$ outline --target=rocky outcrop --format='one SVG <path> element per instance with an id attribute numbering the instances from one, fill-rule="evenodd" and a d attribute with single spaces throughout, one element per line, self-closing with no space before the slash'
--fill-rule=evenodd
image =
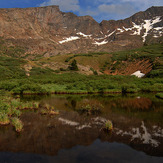
<path id="1" fill-rule="evenodd" d="M 129 49 L 141 46 L 145 43 L 158 42 L 162 42 L 163 24 L 163 7 L 152 7 L 145 11 L 137 13 L 129 18 L 123 20 L 113 21 L 115 20 L 106 21 L 102 21 L 99 25 L 93 18 L 89 16 L 83 16 L 79 17 L 71 13 L 65 13 L 60 11 L 58 6 L 49 6 L 45 7 L 29 8 L 23 9 L 19 8 L 13 9 L 0 9 L 0 37 L 10 42 L 10 45 L 15 45 L 25 47 L 26 53 L 31 54 L 40 54 L 45 56 L 49 56 L 58 54 L 77 53 L 86 53 L 90 51 L 106 51 L 108 52 L 120 50 Z"/>

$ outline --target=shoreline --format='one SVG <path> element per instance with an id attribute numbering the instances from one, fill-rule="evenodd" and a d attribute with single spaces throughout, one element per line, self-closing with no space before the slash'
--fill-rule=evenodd
<path id="1" fill-rule="evenodd" d="M 127 92 L 123 93 L 122 91 L 108 92 L 66 92 L 62 91 L 60 92 L 54 92 L 40 93 L 10 93 L 13 95 L 47 95 L 58 94 L 65 95 L 63 94 L 77 95 L 81 95 L 96 94 L 129 94 L 144 93 L 162 93 L 163 91 L 145 91 L 131 92 Z"/>

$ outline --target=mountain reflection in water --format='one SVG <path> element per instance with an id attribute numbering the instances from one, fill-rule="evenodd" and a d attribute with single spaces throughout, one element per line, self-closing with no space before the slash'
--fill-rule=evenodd
<path id="1" fill-rule="evenodd" d="M 79 145 L 74 147 L 70 149 L 62 149 L 58 152 L 57 156 L 50 156 L 34 154 L 14 153 L 4 152 L 0 153 L 0 162 L 5 162 L 9 163 L 10 162 L 15 163 L 19 162 L 28 163 L 33 163 L 37 162 L 42 163 L 71 163 L 111 163 L 119 162 L 124 163 L 129 162 L 133 162 L 138 163 L 136 162 L 147 163 L 145 162 L 151 163 L 155 162 L 159 163 L 163 163 L 163 158 L 159 157 L 152 157 L 147 155 L 143 152 L 139 152 L 124 144 L 118 143 L 113 142 L 115 143 L 102 142 L 98 139 L 88 146 L 81 146 Z"/>
<path id="2" fill-rule="evenodd" d="M 12 126 L 0 127 L 0 162 L 73 162 L 150 162 L 163 162 L 163 101 L 155 98 L 151 95 L 124 97 L 119 96 L 121 95 L 109 96 L 110 95 L 102 96 L 75 96 L 58 96 L 42 97 L 42 99 L 36 99 L 40 101 L 40 106 L 46 103 L 58 109 L 60 113 L 59 115 L 49 116 L 43 116 L 33 111 L 25 111 L 21 117 L 24 124 L 24 131 L 20 134 L 14 133 Z M 100 113 L 96 114 L 87 114 L 78 112 L 78 109 L 84 104 L 95 105 L 99 104 L 103 106 Z M 102 129 L 105 124 L 106 120 L 112 120 L 114 128 L 112 132 L 105 133 Z M 21 99 L 24 100 L 33 100 L 28 97 Z"/>

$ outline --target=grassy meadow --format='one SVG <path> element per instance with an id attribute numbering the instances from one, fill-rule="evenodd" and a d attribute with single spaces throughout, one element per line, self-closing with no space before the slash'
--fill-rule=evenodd
<path id="1" fill-rule="evenodd" d="M 4 91 L 8 92 L 12 94 L 40 94 L 63 93 L 74 93 L 78 94 L 83 93 L 110 93 L 114 92 L 123 93 L 146 92 L 162 92 L 163 90 L 163 44 L 156 44 L 142 47 L 138 49 L 134 49 L 129 51 L 123 51 L 111 53 L 101 52 L 96 53 L 80 54 L 75 54 L 59 55 L 47 58 L 43 57 L 35 58 L 35 60 L 29 60 L 27 59 L 24 51 L 19 47 L 6 47 L 3 41 L 1 41 L 0 46 L 0 91 Z M 138 78 L 134 76 L 128 75 L 107 75 L 103 73 L 106 69 L 111 69 L 113 72 L 117 69 L 124 66 L 124 62 L 127 61 L 128 63 L 139 60 L 146 60 L 147 58 L 152 65 L 152 69 L 146 76 L 142 78 Z M 78 65 L 84 66 L 89 65 L 91 71 L 93 71 L 92 75 L 88 75 L 82 74 L 79 70 Z M 53 64 L 57 64 L 67 66 L 67 68 L 61 67 L 57 69 L 53 69 L 53 67 L 45 66 L 46 65 L 50 65 Z M 25 69 L 25 65 L 29 65 L 29 64 L 33 66 L 28 70 Z M 116 61 L 115 65 L 113 63 Z"/>
<path id="2" fill-rule="evenodd" d="M 157 92 L 156 97 L 162 98 L 163 86 L 163 44 L 159 44 L 147 46 L 141 48 L 128 51 L 109 53 L 104 52 L 83 54 L 75 54 L 59 55 L 46 58 L 44 57 L 37 57 L 31 60 L 27 59 L 30 54 L 25 54 L 25 51 L 19 47 L 7 47 L 3 41 L 0 42 L 0 125 L 5 125 L 12 124 L 17 132 L 23 131 L 23 124 L 20 119 L 23 109 L 39 109 L 39 104 L 35 102 L 21 102 L 19 98 L 17 99 L 11 97 L 11 94 L 17 94 L 21 95 L 26 94 L 78 94 L 113 93 L 127 93 L 150 92 Z M 139 60 L 145 60 L 149 60 L 152 65 L 152 69 L 144 78 L 139 78 L 129 75 L 107 75 L 103 72 L 108 69 L 113 71 L 114 73 L 117 69 L 125 67 L 124 62 L 128 63 Z M 40 114 L 51 114 L 49 115 L 58 114 L 58 112 L 49 106 L 44 106 L 44 108 L 40 110 Z M 89 68 L 92 73 L 91 75 L 82 74 L 78 65 L 85 67 L 89 65 Z M 27 66 L 31 68 L 26 69 Z"/>

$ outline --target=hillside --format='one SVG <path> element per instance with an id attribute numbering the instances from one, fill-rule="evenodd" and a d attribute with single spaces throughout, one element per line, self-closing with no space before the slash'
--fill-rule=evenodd
<path id="1" fill-rule="evenodd" d="M 39 94 L 62 93 L 108 93 L 114 92 L 118 93 L 123 92 L 154 92 L 163 92 L 162 76 L 163 78 L 163 44 L 155 44 L 148 46 L 144 46 L 140 48 L 127 51 L 123 51 L 110 53 L 102 53 L 72 54 L 58 55 L 50 57 L 37 56 L 32 60 L 26 59 L 24 56 L 25 52 L 22 48 L 10 46 L 10 47 L 5 46 L 5 42 L 1 40 L 0 49 L 0 94 L 8 91 L 15 94 Z M 140 79 L 134 76 L 130 76 L 135 72 L 139 74 L 139 75 L 143 74 L 144 77 Z"/>
<path id="2" fill-rule="evenodd" d="M 163 38 L 162 34 L 163 32 L 163 7 L 152 7 L 143 12 L 139 12 L 128 18 L 123 20 L 113 21 L 115 20 L 104 21 L 97 23 L 92 17 L 88 16 L 83 16 L 79 17 L 71 13 L 65 13 L 60 11 L 58 6 L 50 6 L 46 7 L 28 8 L 23 9 L 19 8 L 11 9 L 0 9 L 0 37 L 4 39 L 6 43 L 6 46 L 16 46 L 23 47 L 24 51 L 24 57 L 34 59 L 37 55 L 41 56 L 46 57 L 54 56 L 58 54 L 65 54 L 72 53 L 77 54 L 81 53 L 98 52 L 109 52 L 120 51 L 140 47 L 144 44 L 148 44 L 162 42 Z"/>
<path id="3" fill-rule="evenodd" d="M 112 75 L 130 75 L 137 71 L 140 71 L 148 77 L 163 77 L 163 44 L 155 44 L 138 48 L 131 50 L 115 52 L 110 53 L 104 52 L 85 53 L 75 54 L 67 54 L 59 55 L 48 57 L 38 55 L 33 59 L 28 59 L 24 56 L 25 52 L 24 48 L 10 46 L 10 47 L 6 46 L 6 42 L 1 40 L 0 47 L 0 78 L 3 79 L 25 77 L 33 75 L 46 74 L 58 74 L 73 72 L 70 68 L 71 64 L 75 59 L 78 69 L 77 73 L 89 75 L 94 75 L 92 74 L 99 75 L 105 74 Z"/>
<path id="4" fill-rule="evenodd" d="M 40 64 L 44 67 L 46 67 L 50 68 L 54 70 L 58 70 L 61 72 L 65 72 L 68 67 L 74 59 L 76 60 L 80 71 L 80 73 L 87 74 L 93 74 L 96 70 L 98 74 L 99 74 L 120 75 L 130 75 L 135 72 L 139 70 L 145 74 L 147 74 L 152 71 L 152 72 L 158 69 L 162 68 L 163 58 L 162 59 L 163 45 L 161 44 L 157 44 L 155 45 L 145 46 L 141 48 L 128 51 L 124 51 L 111 53 L 97 53 L 79 54 L 59 55 L 49 58 L 43 58 L 38 60 Z"/>

